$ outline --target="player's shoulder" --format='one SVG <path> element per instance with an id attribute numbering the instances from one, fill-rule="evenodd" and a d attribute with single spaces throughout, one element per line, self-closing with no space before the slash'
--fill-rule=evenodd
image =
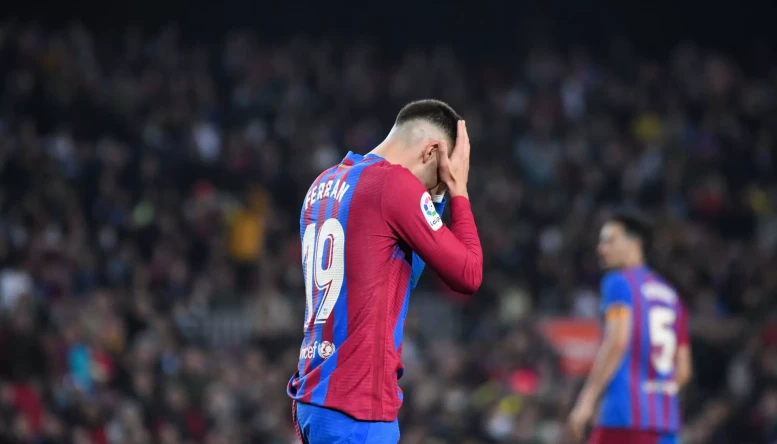
<path id="1" fill-rule="evenodd" d="M 617 285 L 628 285 L 628 282 L 624 273 L 620 270 L 611 270 L 604 274 L 601 281 L 602 287 L 608 288 Z"/>
<path id="2" fill-rule="evenodd" d="M 339 164 L 337 164 L 327 168 L 320 173 L 311 184 L 311 187 L 321 182 L 324 178 L 328 176 L 336 170 L 339 166 Z"/>
<path id="3" fill-rule="evenodd" d="M 677 289 L 673 283 L 668 279 L 662 275 L 658 272 L 652 269 L 649 269 L 649 275 L 651 280 L 661 285 L 675 293 L 677 293 Z"/>
<path id="4" fill-rule="evenodd" d="M 425 189 L 417 177 L 408 169 L 401 165 L 389 163 L 388 161 L 382 160 L 382 161 L 368 165 L 362 174 L 362 178 L 367 177 L 373 180 L 379 181 L 385 185 L 386 189 L 396 193 L 400 193 L 410 190 L 423 190 Z"/>
<path id="5" fill-rule="evenodd" d="M 405 189 L 425 189 L 420 181 L 410 170 L 403 166 L 385 162 L 386 174 L 386 180 L 396 186 L 399 186 Z"/>
<path id="6" fill-rule="evenodd" d="M 668 305 L 682 307 L 683 303 L 676 287 L 668 280 L 656 272 L 651 269 L 651 278 L 643 284 L 642 292 L 648 297 L 659 300 Z"/>
<path id="7" fill-rule="evenodd" d="M 393 178 L 407 178 L 408 175 L 414 177 L 410 171 L 410 170 L 403 166 L 398 164 L 393 164 L 385 160 L 382 160 L 369 166 L 376 171 L 380 171 L 388 177 Z"/>
<path id="8" fill-rule="evenodd" d="M 619 270 L 614 270 L 606 273 L 603 277 L 601 283 L 602 306 L 605 310 L 610 304 L 618 303 L 630 306 L 634 297 L 631 285 L 623 272 Z"/>

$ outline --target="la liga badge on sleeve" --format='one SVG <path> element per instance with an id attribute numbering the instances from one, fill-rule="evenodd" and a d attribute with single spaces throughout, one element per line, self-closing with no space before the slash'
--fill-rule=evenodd
<path id="1" fill-rule="evenodd" d="M 423 214 L 427 222 L 432 229 L 432 230 L 437 231 L 442 225 L 442 221 L 441 217 L 437 212 L 433 204 L 433 202 L 429 193 L 425 192 L 421 197 L 420 206 Z"/>

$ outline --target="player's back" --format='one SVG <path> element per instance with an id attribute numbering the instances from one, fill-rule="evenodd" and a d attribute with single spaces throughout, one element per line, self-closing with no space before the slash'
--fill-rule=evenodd
<path id="1" fill-rule="evenodd" d="M 404 318 L 407 308 L 411 264 L 406 253 L 383 219 L 381 201 L 387 179 L 392 174 L 411 174 L 403 168 L 393 165 L 374 155 L 362 156 L 349 153 L 342 163 L 324 172 L 316 179 L 305 197 L 301 213 L 300 227 L 306 294 L 306 316 L 298 369 L 288 385 L 288 393 L 295 400 L 340 411 L 360 420 L 385 421 L 395 420 L 401 403 L 397 381 L 401 366 L 399 358 Z"/>
<path id="2" fill-rule="evenodd" d="M 680 426 L 680 415 L 677 395 L 679 388 L 676 380 L 677 350 L 679 345 L 687 342 L 686 312 L 674 288 L 656 273 L 647 267 L 637 267 L 608 273 L 602 281 L 603 308 L 608 309 L 607 304 L 620 303 L 631 308 L 632 317 L 630 342 L 625 356 L 605 392 L 602 400 L 599 421 L 599 426 L 667 432 L 677 432 Z"/>

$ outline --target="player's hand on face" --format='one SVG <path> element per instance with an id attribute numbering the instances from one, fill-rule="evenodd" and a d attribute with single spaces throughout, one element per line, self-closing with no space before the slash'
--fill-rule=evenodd
<path id="1" fill-rule="evenodd" d="M 449 157 L 449 150 L 446 144 L 442 143 L 438 152 L 439 158 L 439 178 L 447 187 L 453 197 L 460 195 L 468 198 L 467 189 L 470 155 L 470 143 L 466 128 L 465 121 L 459 120 L 457 126 L 457 139 L 452 153 Z"/>
<path id="2" fill-rule="evenodd" d="M 571 413 L 568 420 L 568 427 L 571 437 L 576 441 L 580 441 L 583 437 L 586 427 L 594 414 L 594 403 L 586 397 L 582 397 L 578 402 Z"/>

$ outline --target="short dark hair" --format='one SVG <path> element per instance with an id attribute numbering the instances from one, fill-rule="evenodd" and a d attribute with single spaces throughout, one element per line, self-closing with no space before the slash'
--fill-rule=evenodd
<path id="1" fill-rule="evenodd" d="M 395 125 L 400 125 L 413 120 L 424 120 L 440 128 L 449 139 L 452 149 L 457 137 L 457 122 L 463 118 L 449 105 L 443 101 L 432 99 L 425 99 L 412 102 L 404 106 L 400 111 L 395 121 Z"/>
<path id="2" fill-rule="evenodd" d="M 626 234 L 631 237 L 639 239 L 642 242 L 643 252 L 647 254 L 652 239 L 652 225 L 646 216 L 637 210 L 629 209 L 618 209 L 613 212 L 609 219 L 609 221 L 618 223 L 622 225 Z"/>

